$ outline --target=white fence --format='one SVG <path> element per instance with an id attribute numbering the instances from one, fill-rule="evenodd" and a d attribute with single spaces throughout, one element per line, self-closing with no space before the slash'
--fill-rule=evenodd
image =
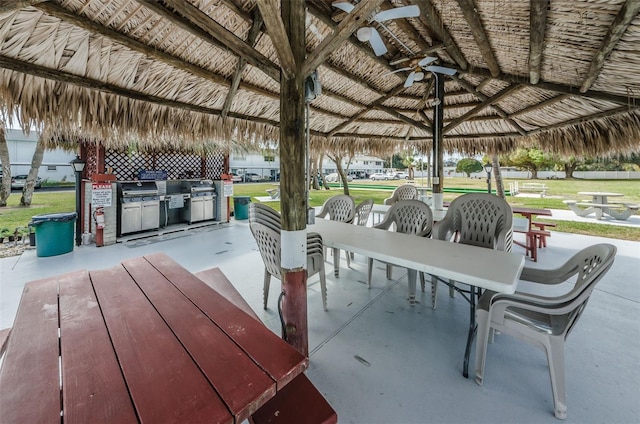
<path id="1" fill-rule="evenodd" d="M 615 180 L 640 179 L 640 172 L 636 171 L 575 171 L 572 176 L 576 179 L 583 179 L 587 180 L 594 179 L 610 179 Z M 503 179 L 523 179 L 521 180 L 531 179 L 531 172 L 527 171 L 502 171 L 501 174 Z M 538 171 L 538 179 L 564 179 L 566 176 L 565 172 L 561 171 Z M 472 178 L 486 179 L 486 173 L 483 171 L 477 173 L 471 174 Z M 455 173 L 451 176 L 463 176 L 465 174 Z"/>

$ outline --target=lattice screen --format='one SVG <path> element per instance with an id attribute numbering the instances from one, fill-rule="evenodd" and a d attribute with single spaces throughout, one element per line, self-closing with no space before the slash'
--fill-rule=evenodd
<path id="1" fill-rule="evenodd" d="M 108 150 L 105 154 L 105 167 L 111 167 L 118 180 L 136 180 L 140 169 L 151 170 L 163 170 L 168 172 L 168 179 L 182 179 L 199 178 L 220 179 L 224 166 L 224 155 L 220 152 L 208 153 L 204 162 L 199 154 L 180 153 L 176 152 L 144 153 L 137 153 L 133 154 L 123 151 Z"/>

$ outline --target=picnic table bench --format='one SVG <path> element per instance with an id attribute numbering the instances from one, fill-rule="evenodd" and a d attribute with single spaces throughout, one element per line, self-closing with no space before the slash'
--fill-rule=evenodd
<path id="1" fill-rule="evenodd" d="M 577 215 L 581 217 L 585 217 L 594 213 L 597 220 L 601 219 L 606 214 L 617 220 L 626 220 L 640 209 L 640 205 L 631 203 L 613 202 L 599 203 L 587 200 L 578 202 L 574 200 L 564 200 L 563 202 Z"/>
<path id="2" fill-rule="evenodd" d="M 540 193 L 540 197 L 544 197 L 546 194 L 547 188 L 545 184 L 543 183 L 539 183 L 527 182 L 529 183 L 525 183 L 519 184 L 519 190 L 525 192 L 535 192 Z"/>
<path id="3" fill-rule="evenodd" d="M 3 423 L 60 422 L 63 416 L 65 424 L 97 422 L 203 422 L 238 423 L 255 415 L 254 423 L 330 422 L 335 413 L 304 375 L 308 360 L 262 324 L 220 270 L 206 271 L 200 275 L 210 286 L 163 254 L 155 254 L 125 261 L 112 269 L 93 271 L 79 271 L 26 284 L 0 371 L 0 407 Z M 296 410 L 296 402 L 313 404 L 326 412 L 325 417 L 315 416 L 295 421 L 274 420 L 263 407 L 274 404 L 289 414 Z M 308 389 L 300 395 L 290 390 L 301 385 Z M 288 384 L 295 385 L 283 393 Z"/>
<path id="4" fill-rule="evenodd" d="M 269 194 L 269 196 L 273 199 L 280 199 L 280 188 L 278 187 L 274 188 L 264 190 Z"/>

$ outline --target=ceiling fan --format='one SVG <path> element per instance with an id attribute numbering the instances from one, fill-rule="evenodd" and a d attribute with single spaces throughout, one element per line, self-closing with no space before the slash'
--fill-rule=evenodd
<path id="1" fill-rule="evenodd" d="M 381 22 L 389 20 L 402 18 L 417 17 L 420 13 L 420 8 L 414 4 L 409 6 L 404 6 L 391 9 L 372 14 L 368 19 L 368 23 L 376 22 L 390 32 Z M 388 51 L 378 31 L 373 26 L 366 26 L 359 29 L 356 33 L 358 40 L 362 42 L 369 42 L 377 57 L 384 54 Z M 333 1 L 332 6 L 349 13 L 356 7 L 348 1 Z"/>
<path id="2" fill-rule="evenodd" d="M 412 59 L 412 66 L 398 69 L 390 73 L 394 73 L 411 70 L 411 72 L 408 76 L 403 87 L 407 88 L 413 85 L 414 82 L 421 81 L 425 75 L 423 71 L 433 72 L 453 76 L 457 71 L 453 69 L 435 65 L 428 65 L 438 59 L 434 57 L 426 56 L 420 60 Z"/>

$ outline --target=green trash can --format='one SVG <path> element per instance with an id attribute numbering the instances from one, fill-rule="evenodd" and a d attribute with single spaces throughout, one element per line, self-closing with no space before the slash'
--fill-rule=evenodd
<path id="1" fill-rule="evenodd" d="M 249 215 L 249 205 L 252 199 L 248 196 L 234 196 L 234 215 L 236 220 L 241 220 L 248 219 Z"/>
<path id="2" fill-rule="evenodd" d="M 30 225 L 35 229 L 36 245 L 36 255 L 39 257 L 45 257 L 58 255 L 70 252 L 74 249 L 74 226 L 77 215 L 74 211 L 69 213 L 62 213 L 33 216 Z"/>

